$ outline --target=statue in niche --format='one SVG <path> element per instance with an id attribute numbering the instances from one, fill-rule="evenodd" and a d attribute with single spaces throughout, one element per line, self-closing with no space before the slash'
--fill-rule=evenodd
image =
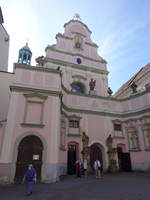
<path id="1" fill-rule="evenodd" d="M 75 38 L 75 47 L 77 48 L 81 48 L 81 39 L 79 35 L 78 34 Z"/>
<path id="2" fill-rule="evenodd" d="M 109 95 L 110 96 L 111 96 L 113 92 L 109 86 L 107 91 Z"/>
<path id="3" fill-rule="evenodd" d="M 137 86 L 135 82 L 133 81 L 130 86 L 130 88 L 131 88 L 133 93 L 137 93 Z"/>
<path id="4" fill-rule="evenodd" d="M 92 77 L 91 80 L 89 84 L 90 90 L 90 91 L 94 91 L 94 89 L 96 85 L 96 79 L 95 81 Z"/>
<path id="5" fill-rule="evenodd" d="M 131 143 L 133 149 L 134 147 L 134 149 L 138 147 L 138 138 L 136 134 L 137 133 L 132 133 L 130 140 L 131 138 Z"/>

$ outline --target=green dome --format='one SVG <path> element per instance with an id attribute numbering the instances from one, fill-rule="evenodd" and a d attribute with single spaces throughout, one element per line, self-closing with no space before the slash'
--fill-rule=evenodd
<path id="1" fill-rule="evenodd" d="M 31 61 L 32 53 L 29 47 L 28 48 L 28 43 L 25 44 L 27 45 L 23 47 L 19 50 L 18 63 L 23 64 L 25 64 L 30 65 Z"/>
<path id="2" fill-rule="evenodd" d="M 25 44 L 27 45 L 23 47 L 18 51 L 27 51 L 31 53 L 32 55 L 32 53 L 29 47 L 28 48 L 28 43 Z"/>

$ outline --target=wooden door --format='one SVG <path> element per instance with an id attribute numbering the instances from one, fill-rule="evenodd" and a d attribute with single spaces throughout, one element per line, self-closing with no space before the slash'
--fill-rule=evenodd
<path id="1" fill-rule="evenodd" d="M 67 162 L 68 167 L 67 165 L 68 170 L 68 174 L 71 174 L 69 175 L 74 174 L 76 173 L 75 167 L 76 157 L 76 145 L 75 144 L 71 144 L 69 145 L 68 146 L 68 164 Z"/>
<path id="2" fill-rule="evenodd" d="M 42 156 L 43 146 L 41 141 L 38 137 L 34 136 L 26 136 L 20 143 L 18 149 L 18 155 L 17 159 L 16 168 L 15 180 L 18 181 L 22 180 L 22 179 L 24 175 L 26 170 L 27 170 L 28 164 L 33 164 L 34 167 L 37 173 L 37 178 L 40 179 L 41 177 L 41 172 L 42 160 Z"/>

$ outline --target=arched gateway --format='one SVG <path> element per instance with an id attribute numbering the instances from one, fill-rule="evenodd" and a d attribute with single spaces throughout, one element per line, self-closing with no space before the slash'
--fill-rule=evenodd
<path id="1" fill-rule="evenodd" d="M 18 149 L 18 154 L 17 158 L 16 167 L 15 180 L 21 180 L 23 177 L 29 163 L 33 164 L 36 170 L 37 174 L 37 178 L 40 179 L 41 177 L 42 158 L 42 156 L 43 146 L 41 141 L 40 138 L 34 135 L 30 135 L 25 137 L 24 137 L 19 144 Z"/>
<path id="2" fill-rule="evenodd" d="M 99 143 L 95 143 L 91 145 L 90 150 L 90 163 L 93 170 L 94 161 L 97 159 L 100 160 L 102 168 L 103 171 L 103 148 Z"/>

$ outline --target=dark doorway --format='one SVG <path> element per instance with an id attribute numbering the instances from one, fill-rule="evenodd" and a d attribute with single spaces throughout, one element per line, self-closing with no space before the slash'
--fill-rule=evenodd
<path id="1" fill-rule="evenodd" d="M 118 159 L 119 167 L 120 171 L 129 171 L 130 173 L 131 169 L 131 164 L 130 153 L 124 153 L 122 152 L 122 148 L 121 147 L 117 147 Z"/>
<path id="2" fill-rule="evenodd" d="M 36 169 L 37 175 L 37 179 L 40 180 L 41 176 L 42 157 L 43 146 L 41 140 L 37 137 L 32 135 L 24 138 L 20 143 L 18 149 L 18 155 L 17 159 L 16 168 L 15 181 L 21 181 L 24 175 L 26 170 L 27 170 L 28 164 L 33 164 L 34 168 Z"/>
<path id="3" fill-rule="evenodd" d="M 93 144 L 90 149 L 90 160 L 91 168 L 94 169 L 93 167 L 95 160 L 99 159 L 98 160 L 100 161 L 101 165 L 101 169 L 103 172 L 103 162 L 102 151 L 100 147 L 99 148 L 99 144 Z"/>
<path id="4" fill-rule="evenodd" d="M 123 171 L 127 171 L 130 172 L 132 170 L 131 165 L 130 153 L 122 153 L 122 167 Z"/>
<path id="5" fill-rule="evenodd" d="M 68 174 L 71 174 L 69 175 L 74 174 L 76 173 L 75 167 L 76 157 L 76 153 L 77 149 L 76 144 L 69 144 L 68 147 L 68 164 L 67 162 L 68 167 L 67 165 L 68 170 Z"/>
<path id="6" fill-rule="evenodd" d="M 117 147 L 118 160 L 119 168 L 120 171 L 123 171 L 122 163 L 123 165 L 122 160 L 122 153 L 123 155 L 122 151 L 122 147 Z"/>

